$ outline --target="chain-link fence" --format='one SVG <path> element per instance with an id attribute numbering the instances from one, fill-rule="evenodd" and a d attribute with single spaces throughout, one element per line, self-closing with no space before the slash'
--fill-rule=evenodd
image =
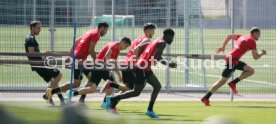
<path id="1" fill-rule="evenodd" d="M 98 52 L 108 42 L 119 39 L 124 36 L 128 36 L 133 40 L 139 36 L 143 35 L 143 24 L 150 22 L 154 23 L 158 26 L 153 39 L 162 36 L 162 30 L 166 28 L 173 28 L 176 33 L 174 43 L 164 51 L 169 54 L 214 54 L 215 49 L 221 45 L 228 34 L 236 33 L 241 34 L 248 34 L 251 27 L 256 26 L 262 28 L 261 39 L 257 42 L 258 50 L 265 49 L 268 51 L 268 55 L 259 60 L 255 61 L 249 53 L 241 59 L 254 67 L 256 71 L 255 75 L 239 83 L 238 88 L 241 94 L 249 93 L 259 97 L 268 97 L 276 92 L 275 74 L 276 74 L 274 61 L 276 56 L 274 49 L 276 46 L 273 41 L 276 40 L 276 8 L 276 1 L 272 0 L 261 1 L 255 0 L 151 0 L 0 0 L 0 52 L 24 52 L 24 40 L 29 31 L 28 23 L 33 20 L 38 20 L 42 22 L 43 28 L 41 33 L 37 38 L 42 52 L 49 50 L 58 51 L 69 51 L 72 45 L 73 33 L 73 22 L 77 21 L 77 37 L 79 37 L 91 28 L 95 28 L 98 22 L 105 21 L 112 25 L 107 35 L 102 38 L 95 48 Z M 173 60 L 179 60 L 182 65 L 177 69 L 170 69 L 160 65 L 154 68 L 154 72 L 157 76 L 162 84 L 163 90 L 168 92 L 197 91 L 206 91 L 214 82 L 220 78 L 223 68 L 223 64 L 214 68 L 203 66 L 204 60 L 184 59 L 183 56 L 166 58 Z M 47 85 L 36 73 L 32 72 L 29 66 L 13 65 L 6 65 L 0 65 L 0 91 L 15 90 L 45 89 Z M 68 82 L 70 78 L 70 71 L 65 69 L 61 70 L 63 77 L 60 83 Z M 228 94 L 230 91 L 226 85 L 219 92 Z M 18 59 L 26 59 L 26 57 L 9 57 L 15 60 Z M 232 48 L 229 44 L 227 52 Z M 192 68 L 195 64 L 198 68 Z M 2 60 L 7 58 L 1 56 Z M 239 72 L 234 75 L 238 76 Z M 86 80 L 82 82 L 85 84 Z"/>

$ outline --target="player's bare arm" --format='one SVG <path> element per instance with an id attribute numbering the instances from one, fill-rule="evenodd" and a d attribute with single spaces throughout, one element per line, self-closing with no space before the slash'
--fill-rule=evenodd
<path id="1" fill-rule="evenodd" d="M 106 60 L 110 60 L 111 58 L 112 50 L 109 48 L 106 53 L 104 57 Z"/>
<path id="2" fill-rule="evenodd" d="M 177 63 L 172 61 L 170 62 L 164 59 L 163 59 L 162 55 L 164 50 L 166 46 L 166 44 L 162 44 L 159 46 L 158 47 L 154 58 L 158 60 L 157 61 L 164 65 L 169 65 L 169 67 L 174 68 L 178 67 L 177 66 Z"/>
<path id="3" fill-rule="evenodd" d="M 41 52 L 36 52 L 34 47 L 28 47 L 28 49 L 29 53 L 34 54 L 39 54 Z"/>
<path id="4" fill-rule="evenodd" d="M 134 48 L 134 54 L 137 59 L 139 53 L 139 49 L 144 46 L 151 42 L 152 41 L 148 38 L 145 39 L 139 44 Z"/>
<path id="5" fill-rule="evenodd" d="M 252 50 L 252 55 L 255 60 L 261 59 L 260 58 L 264 55 L 266 55 L 266 50 L 262 50 L 261 54 L 260 52 L 259 54 L 257 50 Z"/>
<path id="6" fill-rule="evenodd" d="M 95 46 L 96 44 L 92 42 L 91 42 L 89 46 L 89 53 L 90 55 L 93 59 L 94 61 L 96 58 Z"/>
<path id="7" fill-rule="evenodd" d="M 223 43 L 224 44 L 220 47 L 216 49 L 216 53 L 224 52 L 225 48 L 231 39 L 232 40 L 236 40 L 238 36 L 239 35 L 234 34 L 232 35 L 228 35 L 227 37 Z"/>

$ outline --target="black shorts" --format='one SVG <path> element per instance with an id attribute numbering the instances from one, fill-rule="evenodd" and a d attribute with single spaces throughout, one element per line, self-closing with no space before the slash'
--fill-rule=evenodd
<path id="1" fill-rule="evenodd" d="M 243 71 L 244 70 L 244 66 L 248 65 L 247 64 L 241 61 L 238 61 L 240 62 L 236 65 L 229 66 L 231 65 L 228 64 L 226 65 L 224 70 L 222 74 L 222 76 L 226 78 L 230 78 L 231 76 L 235 71 L 235 70 L 239 70 Z"/>
<path id="2" fill-rule="evenodd" d="M 147 79 L 152 75 L 154 75 L 153 71 L 151 70 L 149 71 L 145 71 L 145 78 Z"/>
<path id="3" fill-rule="evenodd" d="M 133 89 L 134 87 L 134 71 L 132 70 L 124 70 L 120 71 L 122 72 L 123 83 L 127 86 L 129 87 L 127 88 Z"/>
<path id="4" fill-rule="evenodd" d="M 75 69 L 74 72 L 74 79 L 77 80 L 82 80 L 83 78 L 82 73 L 84 73 L 87 77 L 88 75 L 91 71 L 92 70 L 85 70 L 79 69 Z"/>
<path id="5" fill-rule="evenodd" d="M 114 81 L 114 78 L 112 74 L 107 70 L 93 70 L 91 71 L 91 75 L 90 82 L 93 83 L 94 83 L 98 86 L 100 82 L 102 79 L 106 81 L 107 80 Z"/>
<path id="6" fill-rule="evenodd" d="M 44 81 L 48 82 L 47 83 L 51 81 L 51 79 L 57 77 L 60 73 L 61 72 L 57 69 L 53 69 L 43 68 L 33 68 L 32 70 L 37 72 L 40 76 L 41 77 L 45 80 Z"/>
<path id="7" fill-rule="evenodd" d="M 135 69 L 134 74 L 134 84 L 137 85 L 145 85 L 146 81 L 146 72 L 143 70 L 139 69 Z"/>

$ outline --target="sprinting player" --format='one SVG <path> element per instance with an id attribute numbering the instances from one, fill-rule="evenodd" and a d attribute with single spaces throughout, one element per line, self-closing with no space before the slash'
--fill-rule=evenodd
<path id="1" fill-rule="evenodd" d="M 133 97 L 139 96 L 143 89 L 146 81 L 150 84 L 153 85 L 154 89 L 152 93 L 151 99 L 149 104 L 147 112 L 145 114 L 151 117 L 152 118 L 159 118 L 159 116 L 153 112 L 153 107 L 156 99 L 161 88 L 161 85 L 159 81 L 152 71 L 151 68 L 155 63 L 151 63 L 156 60 L 160 62 L 165 65 L 169 65 L 168 66 L 176 69 L 177 65 L 175 62 L 169 62 L 165 60 L 162 58 L 162 54 L 166 46 L 166 43 L 170 45 L 173 41 L 175 32 L 171 29 L 165 29 L 163 33 L 163 37 L 158 38 L 156 39 L 152 42 L 148 44 L 143 52 L 138 59 L 135 65 L 137 66 L 137 67 L 134 72 L 135 75 L 134 80 L 134 89 L 113 97 L 109 96 L 107 98 L 106 104 L 111 113 L 118 113 L 116 109 L 116 106 L 121 99 L 125 99 Z"/>
<path id="2" fill-rule="evenodd" d="M 228 35 L 228 36 L 221 47 L 216 50 L 216 53 L 224 52 L 225 48 L 230 40 L 234 40 L 236 41 L 234 46 L 231 52 L 226 55 L 226 67 L 222 73 L 222 77 L 216 82 L 201 100 L 206 106 L 210 106 L 209 100 L 212 94 L 216 92 L 220 87 L 224 85 L 231 76 L 235 70 L 238 70 L 243 71 L 240 76 L 233 80 L 229 83 L 228 84 L 234 94 L 238 94 L 238 92 L 236 88 L 236 84 L 240 81 L 253 75 L 254 73 L 254 69 L 250 66 L 240 60 L 240 59 L 247 51 L 251 50 L 252 52 L 253 58 L 256 60 L 260 58 L 264 55 L 266 55 L 266 51 L 264 50 L 263 49 L 261 53 L 258 53 L 256 46 L 256 41 L 259 39 L 260 35 L 260 29 L 256 27 L 253 27 L 250 31 L 250 35 L 239 35 L 241 34 Z"/>
<path id="3" fill-rule="evenodd" d="M 95 60 L 96 58 L 95 46 L 100 39 L 100 37 L 104 36 L 107 33 L 109 26 L 106 22 L 100 22 L 97 29 L 92 29 L 86 33 L 76 41 L 76 47 L 74 51 L 75 59 L 79 60 L 77 61 L 82 61 L 86 60 L 89 55 Z M 75 88 L 79 87 L 82 79 L 83 79 L 82 74 L 83 72 L 87 77 L 89 80 L 91 75 L 89 70 L 75 69 L 74 71 L 74 75 L 73 88 Z M 65 91 L 69 90 L 70 86 L 70 83 L 67 83 L 62 86 L 54 89 L 50 88 L 47 89 L 47 95 L 50 99 L 52 95 L 56 93 Z M 79 101 L 83 103 L 85 99 L 85 95 L 84 95 L 82 96 L 81 96 Z M 89 84 L 85 85 L 88 86 L 89 86 Z"/>
<path id="4" fill-rule="evenodd" d="M 99 52 L 95 61 L 97 63 L 112 61 L 116 63 L 116 61 L 119 55 L 121 50 L 125 50 L 127 48 L 131 45 L 131 41 L 129 38 L 125 37 L 118 42 L 111 42 L 104 46 L 100 52 Z M 106 81 L 115 82 L 113 75 L 111 74 L 111 70 L 103 69 L 96 69 L 91 71 L 91 77 L 89 81 L 90 85 L 90 87 L 88 87 L 82 88 L 77 91 L 75 91 L 73 92 L 73 96 L 90 94 L 91 93 L 95 93 L 98 85 L 102 79 Z M 117 75 L 118 75 L 120 81 L 122 81 L 122 77 L 120 72 L 119 70 L 115 70 Z M 111 89 L 108 93 L 107 91 L 107 95 L 111 95 L 112 94 L 112 90 Z M 102 102 L 102 107 L 105 107 L 105 99 L 103 103 Z"/>
<path id="5" fill-rule="evenodd" d="M 42 24 L 38 21 L 32 21 L 30 25 L 30 34 L 28 34 L 25 40 L 25 49 L 26 53 L 30 53 L 34 54 L 36 53 L 40 53 L 39 45 L 35 37 L 35 36 L 40 34 Z M 59 84 L 58 84 L 62 77 L 62 75 L 59 70 L 55 68 L 56 69 L 41 68 L 35 67 L 31 67 L 32 71 L 34 71 L 38 73 L 40 77 L 41 77 L 48 83 L 50 82 L 49 88 L 55 88 L 59 87 Z M 27 58 L 31 61 L 43 61 L 43 57 L 29 57 Z M 47 99 L 46 95 L 43 95 L 43 98 L 48 101 L 51 105 L 55 105 L 52 99 L 52 98 Z M 62 104 L 64 104 L 64 99 L 61 93 L 59 92 L 57 92 L 59 98 Z M 50 53 L 50 51 L 49 51 L 45 53 Z"/>
<path id="6" fill-rule="evenodd" d="M 151 40 L 150 40 L 153 36 L 155 32 L 156 26 L 155 24 L 151 23 L 146 23 L 144 26 L 143 31 L 144 29 L 144 34 L 133 41 L 130 47 L 130 49 L 128 53 L 121 62 L 123 66 L 124 65 L 134 65 L 135 62 L 136 64 L 137 59 L 141 54 L 144 50 L 147 44 L 151 42 Z M 122 70 L 121 69 L 123 81 L 124 86 L 116 83 L 106 82 L 106 83 L 102 88 L 100 92 L 103 93 L 106 88 L 107 90 L 110 86 L 111 87 L 118 89 L 123 92 L 130 90 L 134 88 L 134 81 L 133 68 L 128 68 L 130 69 Z M 154 86 L 153 84 L 154 89 L 158 89 L 158 87 L 154 87 L 155 85 Z"/>

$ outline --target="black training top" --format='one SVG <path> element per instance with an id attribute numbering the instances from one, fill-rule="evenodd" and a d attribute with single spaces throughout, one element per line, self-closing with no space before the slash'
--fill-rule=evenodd
<path id="1" fill-rule="evenodd" d="M 25 49 L 26 53 L 29 53 L 28 47 L 34 47 L 34 51 L 40 53 L 39 46 L 38 42 L 36 41 L 35 36 L 34 36 L 30 34 L 26 36 L 25 43 Z M 34 61 L 42 61 L 43 60 L 42 57 L 28 57 L 29 60 Z"/>

